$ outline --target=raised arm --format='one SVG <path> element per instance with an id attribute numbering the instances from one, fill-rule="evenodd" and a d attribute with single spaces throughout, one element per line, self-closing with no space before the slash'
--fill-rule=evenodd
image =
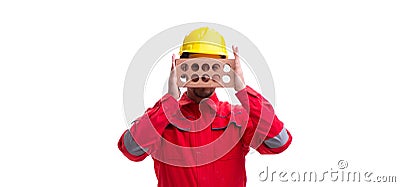
<path id="1" fill-rule="evenodd" d="M 292 136 L 275 114 L 272 105 L 259 93 L 250 87 L 245 85 L 243 73 L 240 62 L 238 47 L 233 45 L 232 48 L 235 58 L 235 90 L 237 91 L 236 95 L 242 105 L 248 113 L 249 117 L 249 123 L 242 139 L 246 147 L 250 146 L 252 147 L 262 154 L 275 154 L 280 153 L 287 149 L 292 140 Z"/>
<path id="2" fill-rule="evenodd" d="M 131 128 L 125 131 L 120 138 L 118 143 L 118 147 L 123 154 L 129 159 L 133 161 L 141 161 L 147 157 L 150 154 L 157 150 L 161 140 L 161 136 L 165 129 L 169 123 L 167 116 L 172 116 L 179 108 L 177 100 L 180 95 L 180 91 L 177 85 L 176 81 L 177 81 L 175 69 L 175 54 L 172 57 L 172 64 L 171 71 L 169 79 L 169 86 L 168 93 L 163 96 L 152 108 L 147 109 L 144 115 L 138 118 L 132 122 Z"/>

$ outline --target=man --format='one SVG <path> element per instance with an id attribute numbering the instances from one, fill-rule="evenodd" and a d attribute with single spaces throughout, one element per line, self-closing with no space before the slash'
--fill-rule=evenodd
<path id="1" fill-rule="evenodd" d="M 147 109 L 144 115 L 134 121 L 132 127 L 124 132 L 118 143 L 119 150 L 129 159 L 133 161 L 141 161 L 151 154 L 154 161 L 154 167 L 159 187 L 190 187 L 194 186 L 207 187 L 220 187 L 224 186 L 237 187 L 246 187 L 245 157 L 251 147 L 255 149 L 262 154 L 278 154 L 287 149 L 292 140 L 290 133 L 283 127 L 283 123 L 277 118 L 271 105 L 263 96 L 245 84 L 238 53 L 238 47 L 232 46 L 233 53 L 235 58 L 235 86 L 236 96 L 242 105 L 233 106 L 227 102 L 219 101 L 214 88 L 187 88 L 187 91 L 180 96 L 180 91 L 177 85 L 177 79 L 175 67 L 175 56 L 172 57 L 172 66 L 169 80 L 168 91 L 152 108 Z M 204 27 L 193 31 L 186 36 L 180 50 L 180 58 L 212 58 L 216 59 L 227 58 L 228 54 L 226 50 L 224 37 L 214 30 Z"/>

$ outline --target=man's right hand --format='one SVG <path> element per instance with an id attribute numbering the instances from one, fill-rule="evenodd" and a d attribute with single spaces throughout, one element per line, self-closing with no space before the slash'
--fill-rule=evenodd
<path id="1" fill-rule="evenodd" d="M 176 71 L 175 54 L 173 54 L 172 57 L 172 65 L 169 79 L 168 86 L 168 94 L 169 94 L 174 97 L 174 98 L 178 100 L 180 96 L 180 92 L 179 88 L 177 84 L 177 78 Z"/>

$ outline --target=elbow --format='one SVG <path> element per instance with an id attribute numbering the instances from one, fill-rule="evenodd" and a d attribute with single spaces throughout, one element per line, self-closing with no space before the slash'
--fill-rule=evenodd
<path id="1" fill-rule="evenodd" d="M 284 128 L 283 128 L 281 132 L 277 135 L 276 136 L 266 140 L 264 140 L 263 144 L 259 147 L 260 151 L 260 153 L 265 154 L 279 154 L 285 151 L 290 145 L 292 141 L 292 137 L 289 131 Z"/>
<path id="2" fill-rule="evenodd" d="M 144 160 L 148 155 L 146 152 L 146 149 L 141 148 L 134 140 L 128 130 L 126 130 L 124 134 L 121 137 L 118 143 L 118 147 L 121 152 L 122 152 L 124 156 L 128 158 L 129 160 L 137 162 Z"/>

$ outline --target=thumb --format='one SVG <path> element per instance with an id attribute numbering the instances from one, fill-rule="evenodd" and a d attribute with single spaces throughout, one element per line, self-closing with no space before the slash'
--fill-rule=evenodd
<path id="1" fill-rule="evenodd" d="M 176 65 L 175 58 L 176 60 L 175 54 L 173 54 L 172 57 L 172 62 L 171 71 L 175 69 Z"/>

